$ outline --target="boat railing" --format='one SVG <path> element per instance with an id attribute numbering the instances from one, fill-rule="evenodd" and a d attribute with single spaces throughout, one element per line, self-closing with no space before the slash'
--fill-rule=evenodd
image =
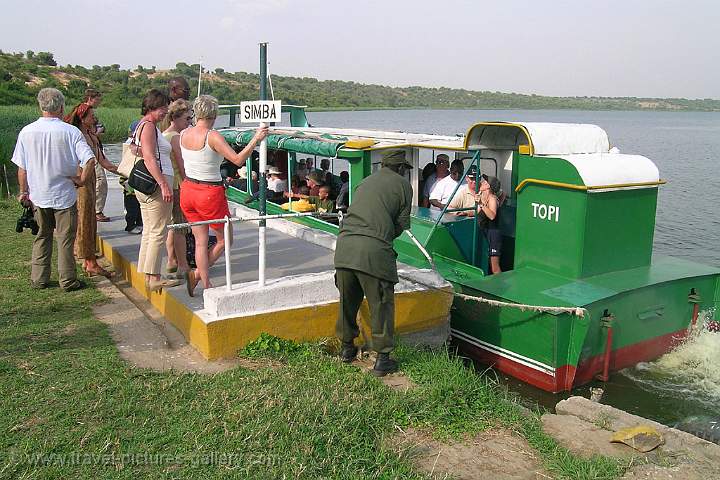
<path id="1" fill-rule="evenodd" d="M 343 213 L 305 212 L 295 212 L 284 214 L 271 214 L 242 217 L 234 217 L 226 216 L 223 218 L 192 222 L 173 224 L 168 225 L 167 228 L 175 230 L 179 229 L 188 228 L 195 226 L 217 224 L 224 224 L 224 236 L 225 240 L 224 247 L 226 286 L 227 292 L 232 290 L 232 276 L 230 256 L 231 243 L 229 239 L 231 234 L 232 223 L 239 223 L 243 222 L 291 218 L 304 217 L 315 217 L 338 218 L 340 224 L 343 219 Z M 258 271 L 259 278 L 265 278 L 265 272 Z"/>

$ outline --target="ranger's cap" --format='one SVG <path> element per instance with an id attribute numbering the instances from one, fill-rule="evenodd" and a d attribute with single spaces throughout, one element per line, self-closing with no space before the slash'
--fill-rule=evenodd
<path id="1" fill-rule="evenodd" d="M 405 151 L 401 150 L 394 150 L 383 154 L 382 159 L 382 166 L 405 165 L 409 168 L 413 168 L 412 164 L 408 163 L 406 159 Z"/>

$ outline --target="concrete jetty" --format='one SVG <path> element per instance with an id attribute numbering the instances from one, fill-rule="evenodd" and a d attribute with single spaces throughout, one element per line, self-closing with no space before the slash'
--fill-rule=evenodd
<path id="1" fill-rule="evenodd" d="M 204 357 L 210 360 L 232 357 L 241 348 L 264 332 L 295 341 L 305 341 L 334 336 L 334 327 L 338 309 L 338 293 L 334 285 L 333 259 L 334 237 L 287 220 L 269 220 L 267 232 L 266 287 L 258 287 L 258 242 L 257 225 L 250 222 L 235 224 L 233 228 L 234 242 L 231 248 L 232 290 L 226 290 L 224 259 L 220 259 L 209 271 L 214 288 L 203 290 L 199 284 L 194 297 L 188 295 L 184 285 L 157 292 L 148 292 L 144 284 L 144 275 L 137 272 L 137 261 L 141 237 L 125 232 L 122 191 L 115 175 L 108 175 L 109 193 L 105 212 L 113 221 L 98 224 L 98 249 L 114 266 L 117 272 L 166 317 Z M 429 272 L 399 264 L 403 278 L 396 288 L 396 331 L 409 343 L 442 344 L 449 336 L 449 313 L 452 300 L 452 287 Z M 367 323 L 369 312 L 365 302 L 360 311 L 361 329 L 369 337 Z M 249 215 L 245 207 L 230 203 L 233 215 Z"/>

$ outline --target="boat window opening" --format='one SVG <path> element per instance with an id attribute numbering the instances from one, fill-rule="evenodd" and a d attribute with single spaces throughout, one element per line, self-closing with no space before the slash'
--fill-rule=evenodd
<path id="1" fill-rule="evenodd" d="M 290 127 L 291 123 L 290 112 L 282 112 L 281 115 L 281 121 L 273 124 L 275 126 Z"/>

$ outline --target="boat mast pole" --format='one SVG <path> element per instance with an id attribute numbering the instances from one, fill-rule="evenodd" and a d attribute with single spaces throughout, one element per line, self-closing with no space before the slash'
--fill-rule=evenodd
<path id="1" fill-rule="evenodd" d="M 199 68 L 198 83 L 198 91 L 197 96 L 199 97 L 201 93 L 201 88 L 202 68 L 202 55 L 200 58 Z"/>
<path id="2" fill-rule="evenodd" d="M 266 215 L 266 181 L 267 159 L 267 137 L 260 143 L 259 162 L 259 215 L 262 216 Z M 261 219 L 259 223 L 259 252 L 258 275 L 258 286 L 265 287 L 266 246 L 266 223 L 265 219 Z M 260 43 L 260 89 L 259 94 L 260 100 L 267 100 L 267 43 Z M 266 123 L 260 123 L 261 128 L 265 127 Z"/>

